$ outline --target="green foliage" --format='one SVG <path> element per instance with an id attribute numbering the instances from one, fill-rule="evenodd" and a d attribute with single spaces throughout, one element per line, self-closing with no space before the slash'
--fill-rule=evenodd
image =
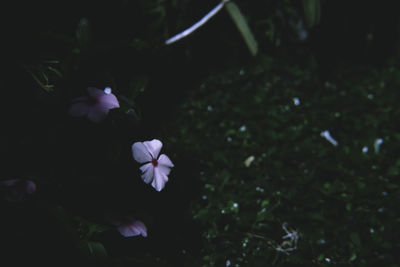
<path id="1" fill-rule="evenodd" d="M 229 14 L 240 32 L 249 49 L 250 52 L 254 57 L 257 53 L 258 49 L 258 45 L 256 40 L 247 23 L 245 18 L 239 8 L 236 4 L 232 2 L 228 2 L 225 6 Z"/>
<path id="2" fill-rule="evenodd" d="M 319 23 L 321 15 L 321 0 L 303 0 L 304 15 L 306 20 L 307 25 L 311 28 L 315 26 L 315 25 Z"/>
<path id="3" fill-rule="evenodd" d="M 345 68 L 330 81 L 321 80 L 315 73 L 314 64 L 300 66 L 292 62 L 278 62 L 276 58 L 263 56 L 256 66 L 233 68 L 221 74 L 209 77 L 194 96 L 183 105 L 178 130 L 174 134 L 182 145 L 201 160 L 201 172 L 198 177 L 204 184 L 199 200 L 193 204 L 193 218 L 202 225 L 204 242 L 203 259 L 204 266 L 220 266 L 229 262 L 233 266 L 263 266 L 268 263 L 280 266 L 287 264 L 353 265 L 358 266 L 393 262 L 391 256 L 393 249 L 399 248 L 394 221 L 398 219 L 395 205 L 399 200 L 397 176 L 399 158 L 394 155 L 399 148 L 396 126 L 390 121 L 395 121 L 398 111 L 395 107 L 395 90 L 400 84 L 396 79 L 400 73 L 400 68 L 389 65 L 381 71 L 370 69 L 354 74 L 353 70 Z M 279 247 L 284 245 L 283 236 L 287 234 L 281 229 L 284 222 L 299 233 L 298 246 L 288 253 L 279 252 Z M 327 129 L 339 142 L 338 148 L 333 146 L 320 136 L 320 132 Z M 384 138 L 381 150 L 377 155 L 373 149 L 375 138 Z M 255 157 L 250 165 L 246 162 L 251 155 Z M 369 146 L 369 152 L 361 152 L 364 146 Z M 294 98 L 298 98 L 301 104 L 295 104 Z"/>

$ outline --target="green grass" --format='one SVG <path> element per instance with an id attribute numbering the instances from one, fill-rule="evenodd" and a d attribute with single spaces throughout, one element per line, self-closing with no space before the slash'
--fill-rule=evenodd
<path id="1" fill-rule="evenodd" d="M 204 266 L 264 266 L 296 264 L 329 266 L 339 264 L 359 266 L 396 266 L 396 252 L 400 247 L 398 225 L 400 218 L 396 204 L 400 199 L 398 177 L 400 170 L 398 120 L 400 111 L 398 107 L 399 97 L 397 93 L 400 83 L 400 70 L 389 63 L 380 70 L 368 69 L 343 68 L 335 73 L 329 81 L 320 79 L 314 66 L 298 66 L 292 62 L 284 62 L 262 55 L 257 63 L 250 66 L 236 67 L 206 79 L 181 107 L 180 115 L 170 128 L 169 134 L 175 151 L 183 151 L 201 166 L 196 177 L 187 177 L 194 181 L 201 180 L 202 191 L 192 204 L 192 217 L 201 226 L 203 245 L 201 255 Z M 285 223 L 299 234 L 296 250 L 285 253 L 277 251 L 277 246 L 282 244 L 285 233 L 281 226 Z M 319 135 L 327 129 L 338 142 L 338 146 L 334 146 Z M 373 149 L 376 138 L 383 138 L 379 153 Z M 248 167 L 244 162 L 252 155 L 254 159 Z M 294 104 L 294 98 L 301 100 L 299 105 Z M 362 153 L 363 147 L 368 147 L 368 153 Z"/>

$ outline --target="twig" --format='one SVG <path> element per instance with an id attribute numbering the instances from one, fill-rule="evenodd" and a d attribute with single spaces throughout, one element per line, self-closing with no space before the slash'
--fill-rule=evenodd
<path id="1" fill-rule="evenodd" d="M 173 43 L 189 35 L 202 26 L 210 19 L 218 13 L 229 0 L 222 0 L 219 4 L 208 13 L 199 21 L 187 29 L 180 33 L 172 37 L 165 41 L 165 44 L 168 45 Z"/>

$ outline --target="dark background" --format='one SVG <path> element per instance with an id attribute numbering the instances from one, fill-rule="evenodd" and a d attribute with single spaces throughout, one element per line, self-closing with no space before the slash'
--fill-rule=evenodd
<path id="1" fill-rule="evenodd" d="M 48 263 L 69 266 L 73 264 L 105 264 L 147 266 L 185 266 L 185 259 L 181 249 L 189 250 L 193 259 L 201 258 L 201 228 L 188 214 L 192 201 L 200 196 L 202 183 L 197 179 L 186 179 L 195 176 L 201 168 L 198 159 L 186 155 L 182 147 L 175 159 L 174 179 L 166 185 L 168 190 L 158 193 L 139 179 L 139 170 L 131 155 L 132 142 L 148 140 L 149 136 L 160 139 L 166 135 L 169 123 L 181 115 L 180 105 L 194 93 L 205 78 L 235 65 L 254 65 L 260 57 L 252 57 L 228 13 L 224 10 L 192 35 L 170 46 L 164 46 L 163 41 L 193 24 L 219 2 L 213 1 L 178 0 L 174 1 L 57 1 L 12 2 L 2 7 L 1 30 L 1 59 L 0 85 L 2 97 L 1 111 L 0 151 L 2 160 L 0 176 L 3 180 L 14 178 L 32 179 L 38 186 L 37 194 L 28 202 L 20 203 L 1 202 L 2 220 L 0 239 L 4 249 L 1 253 L 4 260 L 19 265 L 23 263 Z M 249 1 L 235 1 L 245 15 L 259 45 L 259 53 L 296 62 L 300 65 L 315 64 L 316 75 L 323 80 L 330 80 L 338 69 L 351 67 L 355 69 L 379 68 L 388 61 L 398 63 L 399 31 L 399 1 L 321 1 L 321 18 L 318 24 L 306 27 L 308 38 L 300 41 L 292 21 L 305 21 L 301 1 Z M 77 216 L 94 223 L 107 224 L 104 218 L 109 212 L 122 215 L 131 214 L 144 219 L 149 229 L 149 238 L 122 239 L 115 229 L 95 234 L 91 240 L 102 242 L 111 259 L 93 259 L 81 246 L 83 226 L 73 219 Z M 67 110 L 71 99 L 85 94 L 88 86 L 100 87 L 111 86 L 117 95 L 124 95 L 133 102 L 122 104 L 121 111 L 112 111 L 109 117 L 99 125 L 67 116 Z M 45 60 L 56 60 L 55 66 L 62 74 L 62 78 L 50 73 L 50 82 L 55 88 L 47 93 L 25 69 L 37 70 L 38 78 Z M 79 40 L 77 30 L 84 17 L 90 25 L 90 32 Z M 265 19 L 270 19 L 276 32 L 273 41 L 266 36 L 267 26 Z M 139 114 L 140 120 L 128 113 L 131 108 Z M 163 150 L 168 151 L 168 143 Z"/>

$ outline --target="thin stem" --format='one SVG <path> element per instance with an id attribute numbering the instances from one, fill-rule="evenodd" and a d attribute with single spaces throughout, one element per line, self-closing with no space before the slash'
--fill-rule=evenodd
<path id="1" fill-rule="evenodd" d="M 189 35 L 202 26 L 210 19 L 218 13 L 229 0 L 222 0 L 219 4 L 208 13 L 199 21 L 187 29 L 180 33 L 168 39 L 165 43 L 167 45 L 171 44 Z"/>

